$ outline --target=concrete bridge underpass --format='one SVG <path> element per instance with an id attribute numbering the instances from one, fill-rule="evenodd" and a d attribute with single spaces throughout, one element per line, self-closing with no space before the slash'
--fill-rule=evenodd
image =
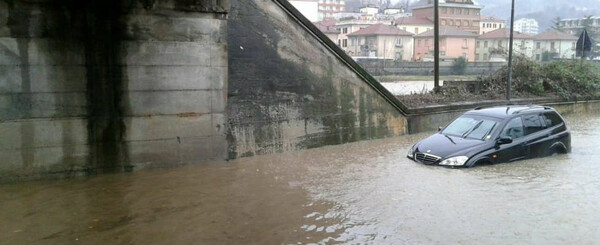
<path id="1" fill-rule="evenodd" d="M 0 160 L 0 182 L 8 181 L 126 171 L 150 167 L 168 167 L 290 151 L 405 134 L 407 130 L 406 110 L 394 97 L 320 32 L 285 0 L 98 0 L 90 1 L 44 0 L 39 1 L 3 0 L 0 4 Z"/>

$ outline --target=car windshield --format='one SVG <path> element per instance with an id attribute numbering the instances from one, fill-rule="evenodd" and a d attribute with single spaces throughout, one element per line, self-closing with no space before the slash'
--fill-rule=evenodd
<path id="1" fill-rule="evenodd" d="M 486 140 L 490 138 L 494 130 L 498 124 L 498 122 L 494 120 L 486 118 L 469 116 L 463 116 L 458 118 L 449 125 L 441 132 L 442 134 L 471 139 Z"/>

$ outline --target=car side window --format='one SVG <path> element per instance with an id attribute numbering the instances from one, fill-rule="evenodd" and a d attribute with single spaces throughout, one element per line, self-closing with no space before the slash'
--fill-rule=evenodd
<path id="1" fill-rule="evenodd" d="M 526 131 L 527 135 L 538 132 L 544 129 L 545 128 L 540 117 L 540 115 L 536 114 L 532 114 L 534 115 L 527 115 L 523 116 L 523 121 Z"/>
<path id="2" fill-rule="evenodd" d="M 545 121 L 546 127 L 551 127 L 556 126 L 560 124 L 564 123 L 560 116 L 558 115 L 554 112 L 548 112 L 543 114 L 542 119 L 546 120 Z"/>
<path id="3" fill-rule="evenodd" d="M 526 134 L 524 134 L 524 129 L 523 122 L 521 118 L 522 117 L 517 117 L 513 119 L 505 126 L 500 136 L 503 137 L 509 137 L 513 139 L 517 139 L 522 137 Z"/>

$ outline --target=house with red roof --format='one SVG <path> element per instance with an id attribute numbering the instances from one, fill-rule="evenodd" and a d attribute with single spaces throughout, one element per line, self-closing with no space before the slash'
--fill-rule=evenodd
<path id="1" fill-rule="evenodd" d="M 491 31 L 483 34 L 479 36 L 476 42 L 475 57 L 475 61 L 507 61 L 509 47 L 510 31 L 504 28 Z M 517 32 L 514 32 L 513 36 L 514 38 L 514 47 L 513 45 L 514 54 L 521 54 L 533 59 L 534 57 L 533 49 L 534 45 L 534 37 L 530 35 Z"/>
<path id="2" fill-rule="evenodd" d="M 316 27 L 335 43 L 339 45 L 339 41 L 340 30 L 335 27 L 335 21 L 333 20 L 323 20 L 325 21 L 315 22 L 313 23 Z"/>
<path id="3" fill-rule="evenodd" d="M 420 34 L 426 31 L 431 30 L 434 28 L 434 22 L 431 20 L 426 18 L 406 17 L 400 17 L 402 18 L 395 19 L 393 23 L 396 27 L 402 30 L 416 34 L 414 35 Z"/>
<path id="4" fill-rule="evenodd" d="M 475 46 L 477 35 L 469 31 L 460 30 L 456 28 L 445 26 L 447 27 L 440 27 L 440 59 L 455 59 L 463 56 L 467 61 L 472 62 L 475 60 Z M 434 49 L 434 29 L 414 36 L 414 43 L 413 60 L 417 61 L 427 59 L 433 59 Z"/>
<path id="5" fill-rule="evenodd" d="M 576 42 L 578 41 L 578 37 L 571 35 L 567 33 L 554 30 L 550 30 L 543 33 L 541 33 L 535 36 L 534 56 L 535 60 L 540 61 L 548 61 L 544 59 L 575 59 L 576 51 Z"/>
<path id="6" fill-rule="evenodd" d="M 375 24 L 347 35 L 349 39 L 349 46 L 347 52 L 351 57 L 366 57 L 382 59 L 389 59 L 410 61 L 413 56 L 413 34 L 409 32 L 396 28 L 395 26 L 382 24 Z"/>

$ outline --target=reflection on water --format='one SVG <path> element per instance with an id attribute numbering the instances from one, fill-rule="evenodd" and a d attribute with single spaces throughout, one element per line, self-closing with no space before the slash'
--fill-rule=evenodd
<path id="1" fill-rule="evenodd" d="M 459 170 L 419 165 L 405 158 L 408 147 L 427 134 L 329 147 L 299 152 L 243 159 L 221 164 L 191 166 L 179 169 L 143 171 L 131 174 L 109 175 L 87 179 L 29 183 L 0 186 L 0 244 L 27 243 L 183 243 L 236 244 L 254 243 L 265 244 L 322 242 L 327 243 L 503 243 L 590 243 L 600 240 L 597 223 L 600 218 L 600 165 L 597 160 L 600 156 L 600 116 L 567 117 L 572 132 L 573 154 Z"/>

